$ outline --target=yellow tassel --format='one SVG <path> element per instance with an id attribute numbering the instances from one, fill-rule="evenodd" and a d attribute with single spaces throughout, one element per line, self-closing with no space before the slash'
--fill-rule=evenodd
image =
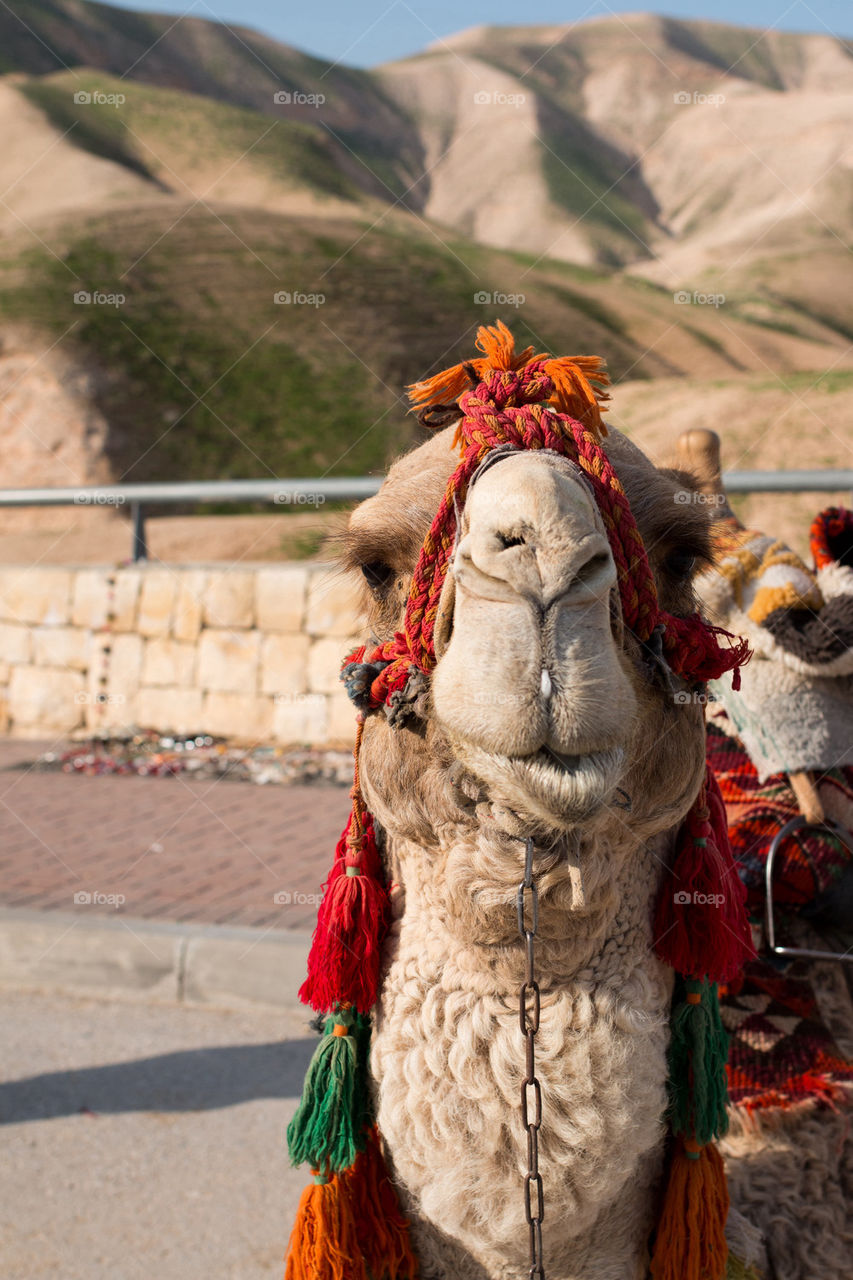
<path id="1" fill-rule="evenodd" d="M 725 1280 L 728 1252 L 725 1236 L 725 1227 L 729 1206 L 729 1196 L 721 1156 L 712 1144 L 700 1148 L 696 1143 L 679 1141 L 672 1154 L 662 1208 L 658 1224 L 650 1270 L 653 1280 Z"/>
<path id="2" fill-rule="evenodd" d="M 286 1257 L 285 1280 L 368 1280 L 358 1240 L 351 1199 L 341 1184 L 340 1176 L 334 1176 L 326 1182 L 315 1175 L 315 1181 L 303 1190 Z"/>

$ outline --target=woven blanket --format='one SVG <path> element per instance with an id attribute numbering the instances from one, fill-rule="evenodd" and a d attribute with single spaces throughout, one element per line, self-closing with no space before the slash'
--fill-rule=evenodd
<path id="1" fill-rule="evenodd" d="M 816 518 L 810 534 L 816 568 L 809 568 L 790 548 L 768 535 L 743 528 L 733 516 L 714 524 L 714 565 L 700 576 L 697 586 L 705 614 L 711 621 L 748 640 L 755 656 L 743 670 L 739 692 L 726 677 L 711 683 L 711 692 L 723 704 L 737 736 L 747 750 L 763 782 L 779 772 L 829 769 L 853 763 L 853 620 L 853 512 L 831 507 Z"/>
<path id="2" fill-rule="evenodd" d="M 808 964 L 761 956 L 747 965 L 742 978 L 721 991 L 721 1015 L 730 1036 L 729 1085 L 732 1105 L 749 1113 L 787 1110 L 805 1106 L 836 1105 L 850 1098 L 848 1086 L 853 1082 L 853 1063 L 844 1057 L 823 1020 L 809 978 Z M 708 727 L 708 759 L 716 772 L 726 804 L 734 855 L 747 888 L 749 912 L 756 927 L 762 923 L 765 904 L 764 875 L 770 842 L 783 824 L 798 813 L 796 800 L 784 774 L 773 775 L 762 783 L 741 741 L 721 731 L 711 720 Z M 852 858 L 843 843 L 824 828 L 796 831 L 779 849 L 774 865 L 774 900 L 779 906 L 778 928 L 784 937 L 785 919 L 830 889 Z M 833 771 L 820 780 L 820 795 L 828 812 L 849 829 L 853 824 L 853 767 Z"/>
<path id="3" fill-rule="evenodd" d="M 764 958 L 747 964 L 742 980 L 730 986 L 721 997 L 721 1018 L 730 1035 L 728 1072 L 730 1103 L 750 1113 L 772 1110 L 789 1110 L 797 1106 L 836 1105 L 850 1099 L 843 1082 L 853 1083 L 853 1062 L 846 1060 L 823 1022 L 808 975 L 808 967 L 801 962 L 778 968 Z"/>
<path id="4" fill-rule="evenodd" d="M 742 880 L 746 883 L 751 918 L 760 923 L 765 903 L 765 866 L 770 843 L 783 824 L 798 814 L 797 802 L 786 774 L 774 774 L 762 782 L 741 741 L 720 730 L 711 718 L 708 725 L 707 757 L 716 775 L 727 810 L 730 838 Z M 851 858 L 843 842 L 828 830 L 809 827 L 795 832 L 779 847 L 774 866 L 774 901 L 784 906 L 796 908 L 807 906 L 832 886 Z M 847 829 L 853 831 L 853 767 L 845 766 L 820 775 L 819 792 L 826 813 Z"/>

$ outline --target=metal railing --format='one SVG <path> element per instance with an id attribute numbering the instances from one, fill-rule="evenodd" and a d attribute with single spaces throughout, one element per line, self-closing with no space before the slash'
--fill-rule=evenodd
<path id="1" fill-rule="evenodd" d="M 145 522 L 146 507 L 190 504 L 263 502 L 281 506 L 321 505 L 327 501 L 361 500 L 376 493 L 382 482 L 383 476 L 312 479 L 235 480 L 165 483 L 147 483 L 83 487 L 12 489 L 0 489 L 0 507 L 49 506 L 130 507 L 133 529 L 133 561 L 148 559 Z M 853 469 L 833 470 L 735 471 L 722 474 L 727 493 L 834 492 L 853 489 Z"/>

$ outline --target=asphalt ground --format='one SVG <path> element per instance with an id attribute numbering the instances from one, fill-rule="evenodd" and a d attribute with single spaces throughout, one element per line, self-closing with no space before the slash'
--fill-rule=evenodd
<path id="1" fill-rule="evenodd" d="M 284 1136 L 316 1038 L 302 1015 L 258 1009 L 232 1011 L 0 992 L 0 1142 L 0 1274 L 7 1280 L 280 1280 L 283 1258 L 298 1199 L 308 1171 L 290 1168 Z"/>

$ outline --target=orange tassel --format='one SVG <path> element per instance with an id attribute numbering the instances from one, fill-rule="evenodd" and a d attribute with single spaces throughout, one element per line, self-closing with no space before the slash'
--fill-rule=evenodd
<path id="1" fill-rule="evenodd" d="M 368 1280 L 380 1276 L 385 1280 L 418 1280 L 418 1264 L 411 1246 L 408 1224 L 401 1211 L 395 1190 L 388 1175 L 377 1132 L 375 1126 L 367 1132 L 366 1148 L 357 1155 L 353 1166 L 325 1182 L 315 1181 L 303 1190 L 288 1248 L 284 1280 Z"/>
<path id="2" fill-rule="evenodd" d="M 517 353 L 513 335 L 504 323 L 499 321 L 493 326 L 480 326 L 475 343 L 484 356 L 450 368 L 408 387 L 409 398 L 416 407 L 456 401 L 463 391 L 471 388 L 467 369 L 472 367 L 478 378 L 483 379 L 490 369 L 519 370 L 532 361 L 544 361 L 544 370 L 555 384 L 550 401 L 559 412 L 566 413 L 584 424 L 599 438 L 607 432 L 599 408 L 610 398 L 604 389 L 610 382 L 600 357 L 588 356 L 553 358 L 546 353 L 535 354 L 532 345 Z"/>
<path id="3" fill-rule="evenodd" d="M 286 1257 L 285 1280 L 369 1280 L 359 1244 L 351 1193 L 342 1184 L 341 1175 L 335 1175 L 328 1181 L 309 1184 L 302 1193 Z"/>
<path id="4" fill-rule="evenodd" d="M 729 1207 L 729 1195 L 721 1156 L 713 1143 L 700 1148 L 696 1143 L 679 1141 L 672 1154 L 662 1208 L 658 1223 L 650 1270 L 653 1280 L 725 1280 L 728 1252 L 725 1236 L 725 1228 Z"/>
<path id="5" fill-rule="evenodd" d="M 555 386 L 549 402 L 560 412 L 564 413 L 582 423 L 599 440 L 608 432 L 601 416 L 601 407 L 611 399 L 605 389 L 610 380 L 602 360 L 595 356 L 576 356 L 545 360 L 544 370 Z"/>

